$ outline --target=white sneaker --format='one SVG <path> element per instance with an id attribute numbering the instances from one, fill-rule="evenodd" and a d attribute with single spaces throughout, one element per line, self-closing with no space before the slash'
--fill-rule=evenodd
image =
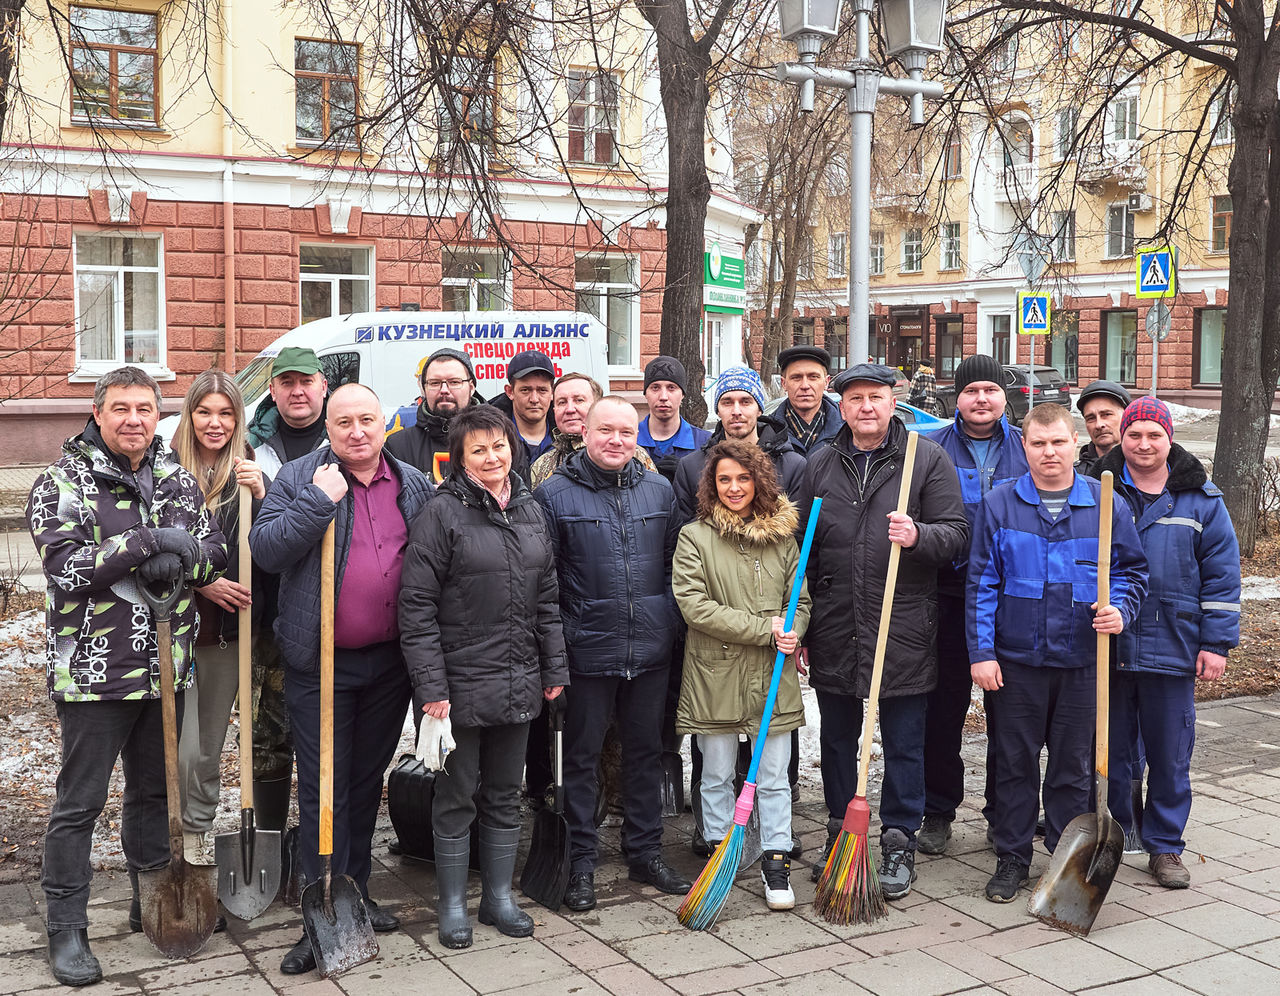
<path id="1" fill-rule="evenodd" d="M 780 911 L 793 909 L 795 905 L 795 895 L 789 881 L 790 859 L 786 852 L 765 852 L 761 860 L 762 878 L 765 888 L 765 896 L 767 907 L 771 910 Z"/>

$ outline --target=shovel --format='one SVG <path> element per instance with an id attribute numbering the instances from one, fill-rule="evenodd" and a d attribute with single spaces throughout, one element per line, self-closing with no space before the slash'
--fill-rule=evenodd
<path id="1" fill-rule="evenodd" d="M 138 590 L 152 610 L 156 622 L 167 798 L 171 852 L 168 866 L 138 873 L 142 925 L 146 937 L 157 949 L 170 958 L 188 958 L 201 950 L 212 935 L 217 917 L 215 868 L 188 864 L 185 859 L 178 776 L 178 741 L 170 611 L 182 592 L 182 581 L 175 582 L 171 591 L 158 596 L 139 580 Z"/>
<path id="2" fill-rule="evenodd" d="M 682 816 L 684 809 L 683 770 L 682 758 L 679 752 L 674 750 L 662 750 L 661 755 L 661 764 L 662 774 L 661 783 L 662 801 L 661 816 L 665 818 Z"/>
<path id="3" fill-rule="evenodd" d="M 521 875 L 520 888 L 525 895 L 554 912 L 560 909 L 570 874 L 570 846 L 568 825 L 564 813 L 563 756 L 563 736 L 566 692 L 562 693 L 549 703 L 554 745 L 554 799 L 551 807 L 540 810 L 535 816 L 530 849 Z"/>
<path id="4" fill-rule="evenodd" d="M 1029 912 L 1045 922 L 1080 936 L 1087 936 L 1095 921 L 1123 857 L 1124 835 L 1108 809 L 1109 727 L 1109 635 L 1097 633 L 1095 748 L 1095 812 L 1082 814 L 1072 819 L 1062 833 L 1048 870 L 1041 877 L 1028 903 Z M 1113 474 L 1106 471 L 1102 476 L 1099 534 L 1097 602 L 1100 610 L 1109 604 L 1109 587 L 1113 490 Z"/>
<path id="5" fill-rule="evenodd" d="M 321 977 L 328 977 L 369 961 L 377 956 L 379 949 L 362 895 L 354 880 L 344 874 L 332 875 L 333 826 L 334 634 L 335 587 L 334 582 L 334 527 L 331 521 L 324 536 L 321 557 L 320 706 L 319 789 L 320 801 L 318 850 L 322 863 L 320 879 L 306 886 L 301 895 L 301 907 L 305 928 Z"/>
<path id="6" fill-rule="evenodd" d="M 218 896 L 227 912 L 243 920 L 250 920 L 265 911 L 278 893 L 281 875 L 281 832 L 255 829 L 252 784 L 253 738 L 250 704 L 252 696 L 251 653 L 252 649 L 251 610 L 245 607 L 238 612 L 241 826 L 239 831 L 216 835 L 214 842 L 215 863 L 218 871 Z M 252 566 L 248 535 L 252 515 L 251 490 L 244 485 L 239 494 L 239 569 L 244 586 L 251 589 Z"/>

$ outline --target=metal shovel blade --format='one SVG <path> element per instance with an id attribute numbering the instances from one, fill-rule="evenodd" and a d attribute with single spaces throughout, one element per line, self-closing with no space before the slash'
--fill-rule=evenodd
<path id="1" fill-rule="evenodd" d="M 309 885 L 302 891 L 301 904 L 305 930 L 310 942 L 321 977 L 328 977 L 372 960 L 377 956 L 379 949 L 360 890 L 348 875 L 326 875 L 319 880 Z"/>
<path id="2" fill-rule="evenodd" d="M 1086 813 L 1076 817 L 1066 827 L 1054 852 L 1049 869 L 1042 875 L 1028 903 L 1028 912 L 1047 923 L 1080 936 L 1087 936 L 1099 913 L 1122 859 L 1123 835 L 1117 823 L 1107 814 Z"/>
<path id="3" fill-rule="evenodd" d="M 554 798 L 553 805 L 538 812 L 535 818 L 530 849 L 520 878 L 520 888 L 525 895 L 554 912 L 559 910 L 568 884 L 571 863 L 569 829 L 564 814 L 563 754 L 563 705 L 557 705 L 558 700 L 552 700 L 552 724 L 554 732 Z"/>
<path id="4" fill-rule="evenodd" d="M 139 873 L 139 892 L 143 929 L 146 937 L 163 954 L 174 959 L 188 958 L 199 952 L 213 933 L 217 917 L 216 869 L 211 866 L 189 864 L 176 854 L 165 867 Z"/>
<path id="5" fill-rule="evenodd" d="M 668 750 L 661 753 L 662 780 L 661 784 L 662 794 L 662 805 L 661 816 L 666 818 L 683 816 L 684 804 L 683 775 L 683 765 L 681 756 L 678 752 Z"/>
<path id="6" fill-rule="evenodd" d="M 257 829 L 253 824 L 253 810 L 242 810 L 242 825 L 239 831 L 215 835 L 214 853 L 217 870 L 217 895 L 227 912 L 243 920 L 250 920 L 264 912 L 276 897 L 281 882 L 281 835 L 279 831 Z"/>
<path id="7" fill-rule="evenodd" d="M 305 884 L 301 866 L 300 845 L 300 828 L 295 825 L 287 830 L 283 836 L 281 852 L 282 858 L 283 899 L 286 904 L 294 908 L 300 908 L 301 896 Z"/>

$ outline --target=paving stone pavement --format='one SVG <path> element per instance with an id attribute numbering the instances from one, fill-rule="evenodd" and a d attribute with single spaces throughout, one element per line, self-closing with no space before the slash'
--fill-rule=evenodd
<path id="1" fill-rule="evenodd" d="M 980 813 L 982 739 L 966 744 L 970 793 L 945 856 L 921 857 L 914 891 L 874 925 L 833 926 L 815 914 L 808 865 L 824 837 L 825 816 L 817 797 L 803 799 L 794 821 L 807 853 L 792 872 L 798 907 L 784 914 L 766 911 L 756 869 L 741 873 L 716 927 L 704 933 L 687 932 L 674 917 L 680 900 L 628 881 L 619 857 L 617 826 L 602 831 L 604 860 L 597 874 L 598 908 L 585 914 L 554 914 L 525 901 L 538 926 L 533 939 L 514 941 L 476 924 L 473 948 L 451 952 L 436 941 L 433 868 L 388 854 L 389 831 L 378 832 L 371 893 L 403 921 L 402 931 L 379 936 L 380 957 L 335 979 L 280 974 L 279 959 L 300 934 L 299 914 L 278 903 L 252 923 L 235 922 L 189 962 L 169 962 L 127 926 L 128 882 L 122 873 L 99 872 L 94 879 L 90 937 L 107 977 L 94 994 L 135 993 L 318 996 L 375 993 L 640 995 L 741 993 L 745 996 L 988 993 L 1028 996 L 1069 992 L 1117 996 L 1280 992 L 1280 696 L 1211 702 L 1200 707 L 1192 777 L 1197 795 L 1186 837 L 1192 888 L 1173 892 L 1156 887 L 1140 857 L 1127 856 L 1092 932 L 1086 940 L 1049 928 L 1026 913 L 1025 893 L 1008 906 L 986 902 L 981 891 L 994 866 Z M 0 886 L 0 995 L 57 989 L 46 963 L 40 888 L 33 882 Z M 691 819 L 687 816 L 666 822 L 667 859 L 692 878 L 703 864 L 688 849 Z M 1038 852 L 1032 877 L 1047 867 L 1048 855 Z M 473 924 L 479 886 L 473 874 L 471 904 Z"/>

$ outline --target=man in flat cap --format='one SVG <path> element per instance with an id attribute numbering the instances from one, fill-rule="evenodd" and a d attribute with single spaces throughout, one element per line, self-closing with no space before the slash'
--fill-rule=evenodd
<path id="1" fill-rule="evenodd" d="M 787 399 L 778 410 L 777 415 L 785 424 L 795 450 L 807 457 L 827 445 L 837 434 L 843 425 L 838 405 L 824 395 L 830 378 L 830 354 L 823 348 L 800 344 L 781 351 L 778 356 L 778 367 Z"/>
<path id="2" fill-rule="evenodd" d="M 674 480 L 677 466 L 682 458 L 700 449 L 710 437 L 710 432 L 683 419 L 679 412 L 686 392 L 687 375 L 683 364 L 674 357 L 659 355 L 649 362 L 644 371 L 644 393 L 650 412 L 639 424 L 638 444 L 648 450 L 660 472 L 669 482 Z"/>
<path id="3" fill-rule="evenodd" d="M 1086 386 L 1077 398 L 1077 408 L 1084 420 L 1090 441 L 1081 448 L 1075 467 L 1076 471 L 1087 476 L 1095 476 L 1095 466 L 1114 448 L 1120 444 L 1120 421 L 1132 399 L 1128 391 L 1121 385 L 1107 380 L 1095 380 Z"/>
<path id="4" fill-rule="evenodd" d="M 937 572 L 966 548 L 969 532 L 955 470 L 942 448 L 927 438 L 919 439 L 906 514 L 896 512 L 907 441 L 905 424 L 894 418 L 896 370 L 880 364 L 861 363 L 837 375 L 832 386 L 840 395 L 841 428 L 829 445 L 810 456 L 806 471 L 801 521 L 806 522 L 813 497 L 824 499 L 806 575 L 814 607 L 806 640 L 810 673 L 821 713 L 821 770 L 829 815 L 827 844 L 814 869 L 819 873 L 856 791 L 864 699 L 869 695 L 890 547 L 894 542 L 902 548 L 879 703 L 885 765 L 880 806 L 882 860 L 879 879 L 886 899 L 905 898 L 914 879 L 915 838 L 925 812 L 924 753 L 926 698 L 937 681 Z"/>

